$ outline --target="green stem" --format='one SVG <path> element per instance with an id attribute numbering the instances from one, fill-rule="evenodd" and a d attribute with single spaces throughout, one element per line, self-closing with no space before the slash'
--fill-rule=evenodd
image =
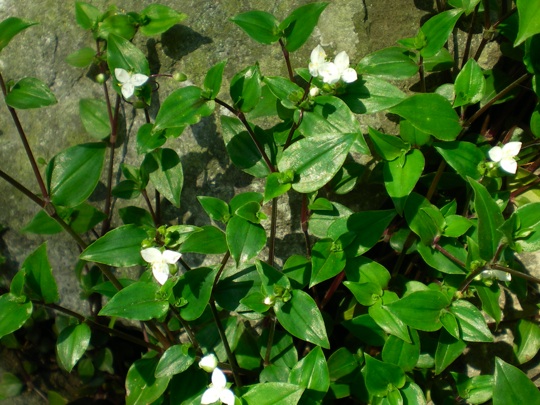
<path id="1" fill-rule="evenodd" d="M 274 265 L 275 255 L 275 242 L 277 230 L 277 207 L 278 197 L 272 199 L 271 223 L 270 228 L 269 252 L 268 257 L 268 263 L 271 267 Z"/>
<path id="2" fill-rule="evenodd" d="M 459 291 L 460 293 L 464 293 L 472 281 L 481 273 L 486 270 L 494 269 L 503 271 L 508 273 L 512 275 L 535 283 L 540 285 L 540 279 L 510 268 L 497 264 L 489 264 L 479 268 L 470 273 L 460 286 Z"/>
<path id="3" fill-rule="evenodd" d="M 239 368 L 237 364 L 234 356 L 228 343 L 225 331 L 221 322 L 219 318 L 219 314 L 215 305 L 215 303 L 212 296 L 210 303 L 210 307 L 214 321 L 218 330 L 222 343 L 223 343 L 235 382 L 238 388 L 242 388 L 242 383 L 239 376 Z"/>
<path id="4" fill-rule="evenodd" d="M 11 115 L 20 137 L 22 142 L 36 179 L 38 183 L 43 199 L 44 203 L 49 203 L 49 195 L 38 166 L 28 141 L 27 137 L 20 121 L 17 114 L 16 110 L 10 106 L 6 104 L 7 108 Z M 2 75 L 0 72 L 0 85 L 2 92 L 4 96 L 4 101 L 7 94 L 7 89 Z"/>
<path id="5" fill-rule="evenodd" d="M 272 350 L 274 336 L 277 320 L 274 316 L 271 321 L 268 337 L 264 362 L 264 367 L 266 367 L 270 365 L 271 350 Z"/>

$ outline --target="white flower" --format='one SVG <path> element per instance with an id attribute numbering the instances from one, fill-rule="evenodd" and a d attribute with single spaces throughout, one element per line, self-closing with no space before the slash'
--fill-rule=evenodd
<path id="1" fill-rule="evenodd" d="M 310 74 L 314 77 L 319 77 L 319 69 L 326 61 L 326 54 L 323 48 L 319 44 L 311 53 L 309 67 Z"/>
<path id="2" fill-rule="evenodd" d="M 148 80 L 148 76 L 142 74 L 129 72 L 124 69 L 120 68 L 115 68 L 115 76 L 118 82 L 120 83 L 122 95 L 127 99 L 132 96 L 135 90 L 135 87 L 142 86 Z"/>
<path id="3" fill-rule="evenodd" d="M 489 158 L 494 162 L 499 163 L 499 166 L 505 171 L 512 174 L 515 174 L 517 170 L 517 163 L 514 157 L 519 154 L 522 144 L 521 142 L 508 142 L 501 148 L 500 146 L 496 146 L 490 149 L 488 153 Z"/>
<path id="4" fill-rule="evenodd" d="M 227 381 L 225 376 L 223 372 L 217 367 L 213 372 L 211 377 L 212 383 L 210 387 L 205 391 L 201 399 L 201 404 L 211 404 L 218 401 L 225 404 L 230 405 L 234 405 L 235 401 L 235 397 L 233 392 L 229 389 L 226 388 Z"/>
<path id="5" fill-rule="evenodd" d="M 504 271 L 498 270 L 484 270 L 480 275 L 482 279 L 497 279 L 501 281 L 507 281 L 507 282 L 511 281 L 511 274 Z"/>
<path id="6" fill-rule="evenodd" d="M 156 248 L 148 248 L 141 251 L 141 255 L 145 261 L 152 265 L 152 271 L 154 276 L 158 282 L 162 285 L 166 282 L 168 278 L 170 273 L 169 268 L 169 264 L 174 264 L 181 258 L 181 254 L 177 252 L 169 250 L 166 250 L 163 252 Z"/>
<path id="7" fill-rule="evenodd" d="M 274 305 L 275 301 L 274 297 L 270 296 L 264 297 L 263 304 L 269 306 Z"/>
<path id="8" fill-rule="evenodd" d="M 341 80 L 346 83 L 351 83 L 357 80 L 357 74 L 355 70 L 349 67 L 349 57 L 346 52 L 343 51 L 337 54 L 333 62 L 326 62 L 326 54 L 321 46 L 319 44 L 311 53 L 309 68 L 310 74 L 315 77 L 321 77 L 324 83 L 333 84 Z"/>
<path id="9" fill-rule="evenodd" d="M 213 354 L 209 354 L 202 358 L 199 363 L 199 367 L 205 371 L 211 373 L 209 372 L 213 372 L 216 368 L 218 364 L 218 360 L 216 356 Z"/>

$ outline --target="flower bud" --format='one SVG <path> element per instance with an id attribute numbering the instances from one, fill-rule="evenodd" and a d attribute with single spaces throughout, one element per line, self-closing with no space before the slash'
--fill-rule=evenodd
<path id="1" fill-rule="evenodd" d="M 175 81 L 182 82 L 183 82 L 187 80 L 187 75 L 182 72 L 176 72 L 173 74 L 173 78 Z"/>
<path id="2" fill-rule="evenodd" d="M 218 364 L 218 360 L 216 356 L 213 354 L 209 354 L 202 358 L 199 363 L 199 367 L 203 369 L 205 371 L 209 373 L 213 372 L 216 368 Z"/>
<path id="3" fill-rule="evenodd" d="M 321 90 L 317 87 L 311 87 L 309 91 L 309 93 L 311 97 L 315 97 L 315 96 L 319 95 L 320 91 Z"/>
<path id="4" fill-rule="evenodd" d="M 271 296 L 266 296 L 263 301 L 264 305 L 270 306 L 274 305 L 275 301 L 275 297 Z"/>
<path id="5" fill-rule="evenodd" d="M 106 75 L 102 73 L 101 73 L 97 75 L 95 79 L 97 83 L 102 84 L 106 81 Z"/>

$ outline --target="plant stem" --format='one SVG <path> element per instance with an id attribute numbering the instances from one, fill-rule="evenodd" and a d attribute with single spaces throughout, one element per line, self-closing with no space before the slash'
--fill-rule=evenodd
<path id="1" fill-rule="evenodd" d="M 464 268 L 466 268 L 466 264 L 457 258 L 445 249 L 436 243 L 433 246 L 433 248 L 440 252 L 445 256 L 455 263 Z"/>
<path id="2" fill-rule="evenodd" d="M 277 320 L 274 316 L 271 321 L 268 337 L 264 362 L 264 367 L 266 367 L 270 365 L 271 350 L 273 345 L 273 341 L 276 325 Z"/>
<path id="3" fill-rule="evenodd" d="M 120 338 L 143 347 L 151 349 L 159 352 L 162 350 L 160 347 L 153 344 L 137 338 L 129 334 L 108 327 L 69 309 L 56 304 L 51 303 L 47 304 L 42 302 L 36 301 L 32 301 L 35 303 L 65 314 L 72 317 L 76 318 L 80 323 L 87 323 L 90 327 Z"/>
<path id="4" fill-rule="evenodd" d="M 471 20 L 470 26 L 468 31 L 466 43 L 464 50 L 464 53 L 462 59 L 461 68 L 462 70 L 467 61 L 471 50 L 471 46 L 474 29 L 474 25 L 476 18 L 480 2 L 475 8 L 472 15 Z"/>
<path id="5" fill-rule="evenodd" d="M 256 138 L 255 134 L 252 129 L 245 117 L 244 113 L 235 109 L 227 103 L 217 98 L 216 97 L 215 102 L 224 107 L 236 115 L 240 120 L 243 124 L 255 145 L 259 153 L 260 153 L 268 168 L 272 173 L 277 171 L 271 162 L 263 147 Z"/>
<path id="6" fill-rule="evenodd" d="M 270 228 L 269 250 L 268 259 L 268 263 L 271 267 L 274 265 L 275 255 L 275 243 L 277 228 L 277 208 L 278 196 L 272 199 L 271 223 Z"/>
<path id="7" fill-rule="evenodd" d="M 226 334 L 222 324 L 219 318 L 219 314 L 215 305 L 215 303 L 212 296 L 210 300 L 210 308 L 219 334 L 222 342 L 223 343 L 235 382 L 238 388 L 242 388 L 242 383 L 239 376 L 239 368 L 236 362 L 236 360 L 230 348 L 229 344 L 227 340 Z"/>
<path id="8" fill-rule="evenodd" d="M 40 189 L 41 193 L 43 197 L 44 204 L 47 204 L 49 201 L 49 195 L 38 166 L 28 141 L 27 137 L 19 119 L 16 110 L 10 106 L 6 104 L 7 108 L 11 115 L 18 132 L 31 165 L 35 177 Z M 4 96 L 4 101 L 7 94 L 7 89 L 2 75 L 0 72 L 0 85 L 2 92 Z"/>
<path id="9" fill-rule="evenodd" d="M 289 51 L 286 48 L 284 43 L 282 39 L 280 37 L 279 42 L 279 43 L 281 47 L 284 58 L 286 63 L 289 76 L 289 78 L 294 84 L 294 75 L 291 64 L 290 59 Z"/>
<path id="10" fill-rule="evenodd" d="M 159 225 L 158 219 L 155 212 L 153 208 L 150 200 L 147 193 L 146 189 L 143 189 L 141 193 L 146 203 L 151 215 L 155 226 L 158 227 Z"/>
<path id="11" fill-rule="evenodd" d="M 104 212 L 107 216 L 104 222 L 102 230 L 102 235 L 106 233 L 110 228 L 110 224 L 112 215 L 111 211 L 112 201 L 112 189 L 114 166 L 114 159 L 118 127 L 118 118 L 121 98 L 117 94 L 116 99 L 114 115 L 109 111 L 109 120 L 112 115 L 112 121 L 110 121 L 111 129 L 111 134 L 109 144 L 110 151 L 109 162 L 107 173 L 107 192 Z M 104 89 L 107 100 L 109 99 L 106 83 L 103 83 Z M 110 108 L 110 102 L 107 102 L 108 111 Z"/>
<path id="12" fill-rule="evenodd" d="M 195 349 L 198 350 L 200 346 L 197 340 L 193 331 L 190 326 L 181 316 L 177 308 L 170 306 L 170 309 L 175 317 L 177 318 L 186 332 L 190 341 Z"/>
<path id="13" fill-rule="evenodd" d="M 490 264 L 479 268 L 470 273 L 460 286 L 459 291 L 461 294 L 465 291 L 473 280 L 481 273 L 486 270 L 494 269 L 503 271 L 508 273 L 512 275 L 535 283 L 540 285 L 540 279 L 535 277 L 507 267 L 497 264 Z"/>
<path id="14" fill-rule="evenodd" d="M 226 264 L 228 261 L 230 257 L 230 251 L 227 251 L 221 262 L 220 267 L 217 274 L 216 275 L 212 289 L 212 290 L 215 289 L 216 286 L 219 280 L 224 269 Z"/>
<path id="15" fill-rule="evenodd" d="M 341 271 L 333 280 L 332 283 L 326 292 L 324 296 L 322 301 L 319 306 L 319 309 L 322 310 L 332 297 L 337 289 L 341 284 L 345 276 L 345 271 Z"/>

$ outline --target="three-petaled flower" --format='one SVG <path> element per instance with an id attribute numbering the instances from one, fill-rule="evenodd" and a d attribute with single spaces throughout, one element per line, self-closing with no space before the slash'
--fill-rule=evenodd
<path id="1" fill-rule="evenodd" d="M 324 83 L 331 84 L 335 84 L 340 80 L 346 83 L 351 83 L 357 80 L 357 74 L 355 70 L 349 67 L 349 57 L 345 51 L 343 51 L 337 54 L 333 62 L 326 61 L 326 53 L 320 44 L 311 52 L 309 67 L 310 74 L 314 77 L 321 77 Z"/>
<path id="2" fill-rule="evenodd" d="M 210 387 L 205 391 L 201 399 L 201 404 L 211 404 L 218 401 L 225 404 L 230 405 L 234 405 L 235 401 L 235 395 L 230 389 L 226 388 L 227 382 L 226 378 L 224 374 L 219 368 L 215 368 L 213 372 L 211 377 L 212 383 Z"/>
<path id="3" fill-rule="evenodd" d="M 151 248 L 146 248 L 141 251 L 141 255 L 145 261 L 151 264 L 153 274 L 157 281 L 162 285 L 166 282 L 170 274 L 169 265 L 175 264 L 179 260 L 182 255 L 179 253 L 174 251 L 168 250 L 162 252 L 158 249 L 153 247 Z"/>
<path id="4" fill-rule="evenodd" d="M 515 174 L 517 170 L 517 163 L 515 157 L 519 154 L 522 144 L 521 142 L 509 142 L 502 146 L 504 147 L 496 146 L 490 149 L 488 153 L 489 158 L 494 162 L 498 163 L 502 170 L 512 174 Z"/>
<path id="5" fill-rule="evenodd" d="M 148 80 L 148 76 L 139 73 L 135 73 L 129 72 L 124 69 L 120 68 L 115 68 L 115 76 L 121 87 L 121 91 L 124 98 L 127 99 L 133 95 L 136 87 L 141 86 Z"/>

